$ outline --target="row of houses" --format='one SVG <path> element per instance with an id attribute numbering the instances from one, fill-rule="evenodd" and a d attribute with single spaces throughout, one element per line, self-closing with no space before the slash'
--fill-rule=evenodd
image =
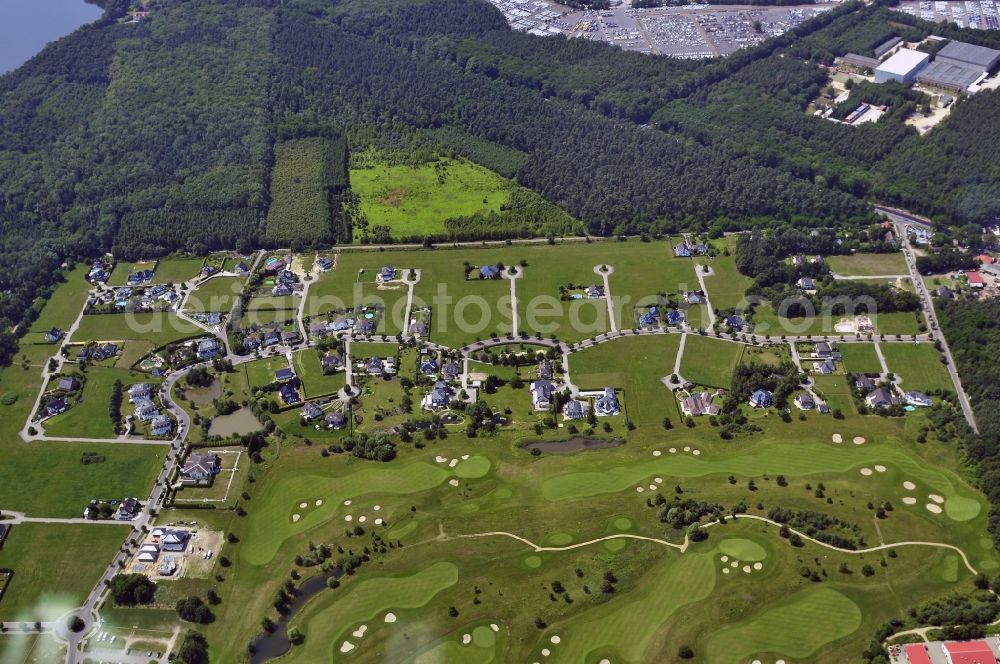
<path id="1" fill-rule="evenodd" d="M 851 378 L 853 387 L 864 394 L 863 400 L 868 407 L 874 409 L 883 409 L 895 406 L 928 407 L 933 406 L 933 400 L 925 393 L 917 391 L 900 392 L 895 385 L 878 385 L 873 377 L 863 374 L 854 374 Z"/>
<path id="2" fill-rule="evenodd" d="M 139 383 L 131 386 L 128 391 L 129 400 L 133 405 L 135 417 L 141 421 L 149 423 L 152 435 L 159 437 L 166 437 L 172 435 L 174 424 L 172 418 L 162 413 L 159 408 L 152 400 L 155 392 L 154 387 L 147 383 Z"/>
<path id="3" fill-rule="evenodd" d="M 342 429 L 347 423 L 347 416 L 339 409 L 328 412 L 324 411 L 321 405 L 315 402 L 307 402 L 300 413 L 302 418 L 309 422 L 313 422 L 322 419 L 324 424 L 327 429 Z"/>

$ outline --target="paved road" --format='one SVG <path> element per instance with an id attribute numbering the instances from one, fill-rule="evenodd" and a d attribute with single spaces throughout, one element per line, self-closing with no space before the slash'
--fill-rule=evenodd
<path id="1" fill-rule="evenodd" d="M 917 292 L 923 302 L 923 310 L 927 321 L 928 327 L 935 336 L 947 361 L 946 367 L 953 383 L 958 400 L 966 420 L 973 430 L 978 431 L 974 412 L 967 394 L 964 389 L 945 335 L 941 333 L 936 311 L 928 290 L 916 267 L 916 260 L 907 229 L 910 224 L 926 226 L 926 222 L 913 215 L 899 211 L 889 211 L 885 208 L 876 208 L 896 224 L 910 275 Z"/>
<path id="2" fill-rule="evenodd" d="M 603 284 L 609 319 L 609 326 L 612 333 L 617 332 L 618 328 L 609 281 L 610 275 L 614 273 L 614 268 L 608 264 L 604 266 L 594 266 L 594 272 L 603 278 Z"/>

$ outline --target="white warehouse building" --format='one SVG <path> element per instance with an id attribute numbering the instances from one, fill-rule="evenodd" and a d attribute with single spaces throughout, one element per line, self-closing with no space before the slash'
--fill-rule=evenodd
<path id="1" fill-rule="evenodd" d="M 875 69 L 875 83 L 883 83 L 893 80 L 905 83 L 911 83 L 915 77 L 927 64 L 930 58 L 929 54 L 909 49 L 901 48 L 892 56 Z"/>

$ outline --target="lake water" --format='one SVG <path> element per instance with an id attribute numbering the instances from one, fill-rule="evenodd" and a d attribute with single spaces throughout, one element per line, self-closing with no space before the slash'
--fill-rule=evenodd
<path id="1" fill-rule="evenodd" d="M 100 7 L 80 0 L 0 0 L 0 75 L 15 69 L 39 52 L 46 44 L 70 33 L 80 26 L 97 20 L 104 13 Z"/>
<path id="2" fill-rule="evenodd" d="M 242 435 L 256 432 L 262 428 L 260 423 L 249 408 L 241 408 L 228 415 L 215 417 L 212 421 L 208 433 L 209 435 L 227 437 L 233 435 Z"/>

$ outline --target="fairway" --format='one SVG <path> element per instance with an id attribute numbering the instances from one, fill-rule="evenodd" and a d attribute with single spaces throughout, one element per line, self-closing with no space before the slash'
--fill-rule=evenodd
<path id="1" fill-rule="evenodd" d="M 15 569 L 15 573 L 10 586 L 0 602 L 0 619 L 6 621 L 17 620 L 30 621 L 55 619 L 71 608 L 79 606 L 87 594 L 96 583 L 128 533 L 129 526 L 102 524 L 95 525 L 45 524 L 26 523 L 13 526 L 0 553 L 0 567 Z"/>
<path id="2" fill-rule="evenodd" d="M 465 160 L 441 157 L 433 161 L 414 166 L 402 165 L 391 165 L 373 158 L 370 167 L 350 169 L 351 188 L 359 197 L 361 211 L 371 226 L 387 225 L 395 238 L 441 233 L 445 231 L 444 221 L 448 218 L 471 215 L 482 212 L 499 212 L 514 185 L 493 172 Z"/>
<path id="3" fill-rule="evenodd" d="M 889 371 L 899 376 L 901 380 L 900 388 L 905 391 L 919 390 L 927 392 L 954 391 L 954 387 L 945 365 L 941 361 L 941 354 L 930 344 L 923 343 L 919 344 L 883 344 L 882 349 Z"/>
<path id="4" fill-rule="evenodd" d="M 686 339 L 680 373 L 684 379 L 698 385 L 728 388 L 732 382 L 732 373 L 739 362 L 743 351 L 743 345 L 716 339 L 689 334 Z"/>
<path id="5" fill-rule="evenodd" d="M 860 608 L 846 596 L 831 588 L 810 588 L 798 594 L 783 605 L 768 608 L 756 616 L 731 626 L 721 628 L 705 639 L 707 661 L 723 663 L 741 664 L 759 656 L 783 657 L 789 659 L 810 657 L 824 645 L 851 634 L 861 626 L 862 616 Z"/>

